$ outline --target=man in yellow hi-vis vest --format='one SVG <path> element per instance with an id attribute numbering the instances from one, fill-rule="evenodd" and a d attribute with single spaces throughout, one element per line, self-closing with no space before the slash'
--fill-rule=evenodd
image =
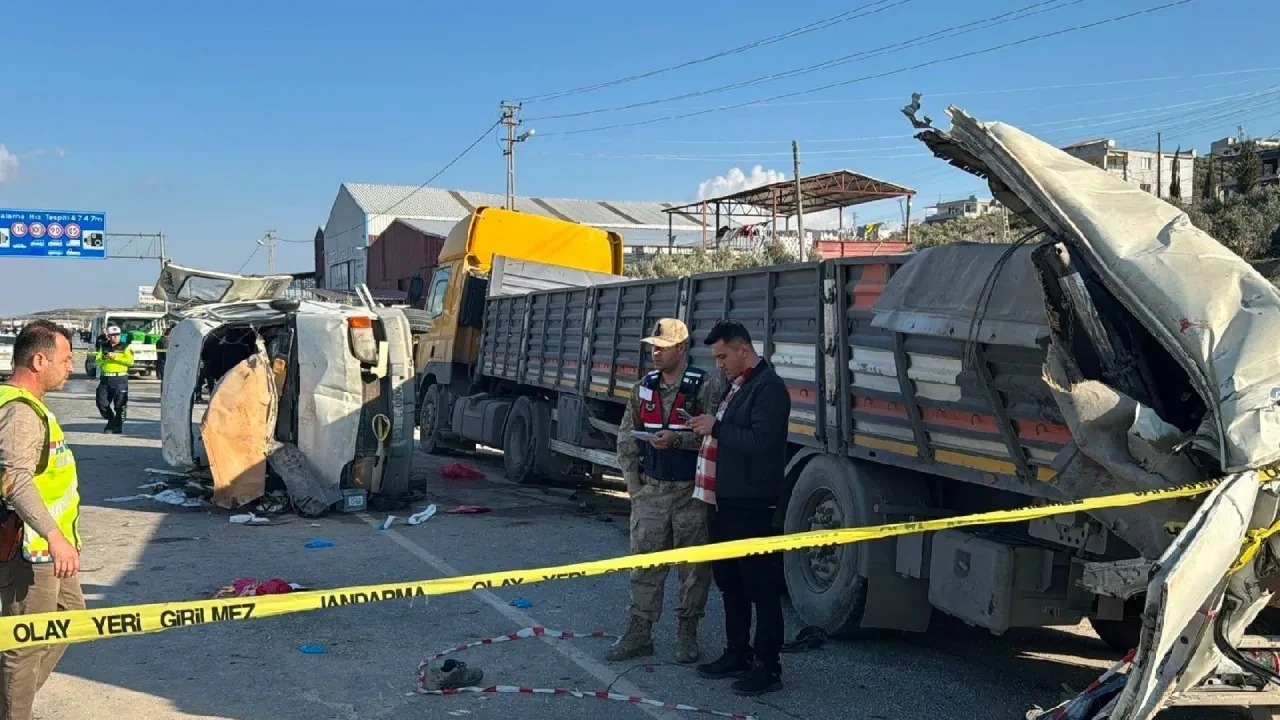
<path id="1" fill-rule="evenodd" d="M 96 366 L 100 379 L 95 399 L 98 411 L 107 422 L 104 433 L 122 434 L 129 389 L 129 371 L 133 364 L 133 354 L 127 344 L 121 342 L 121 329 L 116 326 L 110 326 L 105 332 L 105 339 L 98 348 L 95 357 Z"/>
<path id="2" fill-rule="evenodd" d="M 62 388 L 73 369 L 69 332 L 46 320 L 29 323 L 14 340 L 13 375 L 0 389 L 0 518 L 0 610 L 7 616 L 85 609 L 85 604 L 78 578 L 80 541 L 79 526 L 80 501 L 75 460 L 56 419 L 44 403 L 45 394 Z M 0 695 L 3 707 L 2 720 L 30 720 L 35 696 L 53 671 L 67 645 L 42 645 L 6 651 L 0 657 Z"/>

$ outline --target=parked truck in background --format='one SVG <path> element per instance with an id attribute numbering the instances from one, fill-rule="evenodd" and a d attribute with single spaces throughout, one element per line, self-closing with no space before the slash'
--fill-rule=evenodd
<path id="1" fill-rule="evenodd" d="M 96 343 L 107 327 L 118 326 L 121 330 L 121 341 L 132 348 L 134 361 L 130 374 L 136 377 L 143 377 L 155 374 L 157 359 L 156 345 L 169 321 L 164 312 L 126 311 L 110 311 L 96 316 L 92 319 L 89 334 L 91 343 Z M 92 351 L 86 355 L 84 371 L 91 378 L 97 377 L 96 359 Z"/>
<path id="2" fill-rule="evenodd" d="M 427 427 L 441 426 L 445 433 L 449 433 L 450 422 L 439 423 L 435 420 L 440 392 L 451 391 L 451 398 L 471 395 L 476 365 L 495 256 L 505 258 L 504 262 L 537 262 L 569 272 L 616 276 L 622 272 L 622 238 L 619 234 L 576 223 L 498 208 L 479 207 L 450 231 L 442 246 L 436 268 L 430 278 L 416 278 L 409 289 L 409 301 L 418 311 L 408 313 L 415 331 L 415 364 L 418 371 L 418 411 L 432 414 Z M 480 437 L 461 442 L 480 442 Z"/>
<path id="3" fill-rule="evenodd" d="M 990 179 L 997 196 L 1047 234 L 1036 243 L 952 245 L 899 256 L 856 257 L 655 280 L 592 279 L 577 286 L 510 292 L 484 278 L 489 253 L 504 252 L 499 241 L 473 257 L 455 230 L 427 297 L 431 339 L 420 375 L 420 442 L 425 452 L 442 453 L 482 444 L 504 450 L 507 476 L 518 483 L 584 469 L 616 468 L 616 434 L 629 390 L 652 366 L 641 339 L 660 317 L 679 317 L 691 328 L 691 362 L 708 369 L 714 362 L 700 340 L 721 317 L 741 321 L 791 391 L 789 460 L 783 497 L 786 533 L 944 517 L 1111 493 L 1139 491 L 1222 476 L 1253 507 L 1254 469 L 1274 460 L 1274 422 L 1249 386 L 1223 398 L 1203 378 L 1233 370 L 1225 363 L 1252 361 L 1248 378 L 1266 384 L 1276 361 L 1241 333 L 1219 333 L 1219 348 L 1208 357 L 1175 333 L 1248 321 L 1261 333 L 1280 332 L 1280 299 L 1245 263 L 1193 228 L 1180 237 L 1186 257 L 1214 257 L 1228 277 L 1269 309 L 1230 314 L 1217 290 L 1161 275 L 1162 264 L 1183 262 L 1167 254 L 1166 222 L 1180 211 L 1007 126 L 988 127 L 967 119 L 965 142 L 930 128 L 920 136 L 937 153 Z M 841 635 L 869 629 L 924 631 L 935 608 L 998 634 L 1015 627 L 1072 625 L 1087 617 L 1103 640 L 1119 651 L 1144 648 L 1126 718 L 1147 718 L 1168 700 L 1169 677 L 1151 675 L 1197 608 L 1200 595 L 1221 587 L 1240 541 L 1248 527 L 1270 525 L 1276 513 L 1231 514 L 1218 489 L 1209 500 L 1180 500 L 788 553 L 784 563 L 789 594 L 804 622 Z M 1199 681 L 1215 670 L 1214 640 L 1201 631 L 1193 655 L 1170 657 Z M 1237 637 L 1271 595 L 1254 585 L 1240 591 L 1254 605 L 1230 619 Z M 1194 582 L 1172 583 L 1175 572 L 1208 574 Z"/>
<path id="4" fill-rule="evenodd" d="M 11 334 L 0 334 L 0 380 L 9 378 L 13 372 L 13 353 L 16 336 Z"/>

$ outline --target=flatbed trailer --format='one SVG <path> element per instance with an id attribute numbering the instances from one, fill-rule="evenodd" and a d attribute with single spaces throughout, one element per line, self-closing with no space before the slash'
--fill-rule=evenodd
<path id="1" fill-rule="evenodd" d="M 1075 452 L 1070 431 L 1042 375 L 1049 332 L 1029 247 L 960 243 L 911 255 L 859 257 L 656 280 L 629 281 L 491 297 L 486 301 L 474 392 L 461 396 L 436 388 L 451 425 L 441 431 L 445 447 L 476 443 L 504 449 L 507 474 L 517 481 L 616 467 L 616 432 L 631 386 L 653 367 L 641 340 L 661 317 L 679 317 L 691 328 L 691 363 L 714 371 L 714 361 L 700 339 L 722 318 L 737 320 L 750 330 L 757 350 L 785 380 L 791 397 L 786 504 L 786 532 L 929 518 L 1026 505 L 1030 499 L 1059 500 L 1069 497 L 1053 481 Z M 974 533 L 954 531 L 788 554 L 786 564 L 790 594 L 805 621 L 842 634 L 866 627 L 924 631 L 934 607 L 999 633 L 1016 626 L 1074 624 L 1091 615 L 1104 638 L 1127 649 L 1136 639 L 1136 613 L 1121 598 L 1101 596 L 1078 587 L 1089 564 L 1141 557 L 1142 553 L 1095 519 L 1069 516 Z M 1168 544 L 1163 522 L 1187 519 L 1195 504 L 1174 502 L 1167 508 L 1127 512 L 1131 536 L 1158 542 L 1137 543 L 1151 556 Z M 972 315 L 986 298 L 976 337 Z M 983 296 L 981 280 L 991 275 L 993 291 Z M 984 567 L 961 570 L 960 556 Z"/>

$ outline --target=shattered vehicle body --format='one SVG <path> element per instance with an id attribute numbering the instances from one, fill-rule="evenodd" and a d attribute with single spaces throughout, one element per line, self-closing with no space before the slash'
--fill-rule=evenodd
<path id="1" fill-rule="evenodd" d="M 154 292 L 176 306 L 162 391 L 162 451 L 167 463 L 179 469 L 209 468 L 214 477 L 214 504 L 236 508 L 263 495 L 270 476 L 282 481 L 295 508 L 305 515 L 317 515 L 342 499 L 343 490 L 362 490 L 370 496 L 398 497 L 407 489 L 413 446 L 413 369 L 409 323 L 400 310 L 373 306 L 356 307 L 283 298 L 291 276 L 253 277 L 194 270 L 170 264 L 166 266 Z M 192 422 L 195 399 L 207 385 L 214 385 L 202 423 Z"/>
<path id="2" fill-rule="evenodd" d="M 1143 556 L 1091 565 L 1079 584 L 1118 605 L 1142 603 L 1141 622 L 1128 673 L 1113 673 L 1083 697 L 1031 717 L 1100 720 L 1147 720 L 1169 705 L 1280 707 L 1280 679 L 1271 663 L 1280 644 L 1245 632 L 1272 599 L 1280 574 L 1280 536 L 1274 536 L 1280 499 L 1275 463 L 1280 460 L 1280 291 L 1243 260 L 1192 224 L 1182 210 L 1004 123 L 983 123 L 956 108 L 949 108 L 951 128 L 944 132 L 917 118 L 918 97 L 904 110 L 934 154 L 988 181 L 995 198 L 1036 228 L 1018 244 L 1029 247 L 1051 332 L 1043 374 L 1070 428 L 1076 453 L 1057 462 L 1059 472 L 1050 484 L 1065 498 L 1079 498 L 1163 488 L 1194 481 L 1220 479 L 1189 516 L 1176 508 L 1188 504 L 1163 502 L 1092 513 L 1093 517 Z"/>

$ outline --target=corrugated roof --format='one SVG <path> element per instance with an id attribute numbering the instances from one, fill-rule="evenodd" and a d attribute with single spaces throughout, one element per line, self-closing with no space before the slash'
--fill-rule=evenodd
<path id="1" fill-rule="evenodd" d="M 505 207 L 505 195 L 438 188 L 418 188 L 414 186 L 346 183 L 345 187 L 357 204 L 369 215 L 392 215 L 406 220 L 417 219 L 429 221 L 432 229 L 414 225 L 427 232 L 439 233 L 437 221 L 456 222 L 467 216 L 477 206 Z M 516 210 L 590 225 L 625 231 L 629 229 L 667 229 L 667 215 L 662 211 L 672 203 L 625 201 L 601 201 L 577 199 L 516 196 Z M 680 232 L 701 231 L 701 225 L 692 223 L 686 216 L 676 214 L 673 229 Z"/>

